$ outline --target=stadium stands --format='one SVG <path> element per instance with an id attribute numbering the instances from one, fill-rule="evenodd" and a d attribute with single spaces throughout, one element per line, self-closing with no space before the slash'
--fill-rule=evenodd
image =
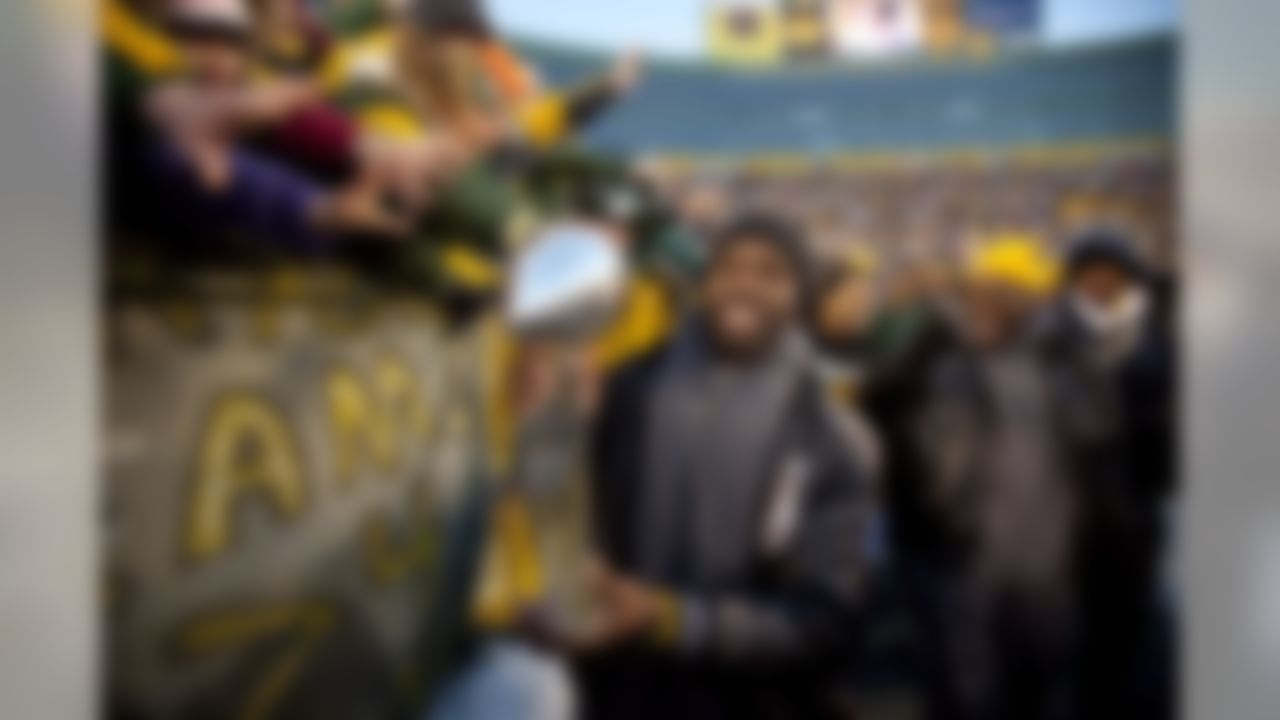
<path id="1" fill-rule="evenodd" d="M 1054 145 L 1123 140 L 1168 140 L 1175 132 L 1175 80 L 1178 46 L 1170 36 L 1154 36 L 1113 43 L 1065 48 L 1026 49 L 978 59 L 940 61 L 927 58 L 888 64 L 785 67 L 761 70 L 732 69 L 692 62 L 654 61 L 647 79 L 634 98 L 595 129 L 589 139 L 600 146 L 620 151 L 731 154 L 772 152 L 814 154 L 842 151 L 939 150 Z M 521 48 L 550 83 L 557 84 L 586 76 L 604 60 L 596 53 L 525 40 Z"/>

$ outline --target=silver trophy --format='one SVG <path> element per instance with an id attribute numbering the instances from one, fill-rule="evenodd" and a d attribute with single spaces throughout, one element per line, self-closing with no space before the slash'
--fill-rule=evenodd
<path id="1" fill-rule="evenodd" d="M 615 316 L 627 283 L 627 261 L 619 240 L 604 228 L 583 222 L 564 222 L 549 225 L 534 233 L 515 261 L 506 307 L 507 318 L 523 348 L 537 354 L 542 388 L 537 401 L 517 412 L 512 490 L 526 506 L 541 590 L 536 606 L 540 621 L 555 634 L 571 638 L 585 633 L 593 621 L 586 577 L 591 545 L 590 505 L 584 458 L 592 394 L 597 381 L 591 369 L 583 367 L 583 359 L 594 341 Z"/>

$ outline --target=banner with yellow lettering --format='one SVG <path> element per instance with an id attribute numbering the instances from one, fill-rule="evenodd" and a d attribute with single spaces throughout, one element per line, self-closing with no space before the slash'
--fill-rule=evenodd
<path id="1" fill-rule="evenodd" d="M 105 619 L 111 716 L 154 718 L 407 717 L 419 712 L 429 682 L 459 643 L 490 487 L 485 433 L 487 330 L 483 322 L 464 329 L 449 328 L 423 299 L 387 297 L 351 278 L 323 278 L 302 273 L 257 277 L 200 277 L 177 292 L 115 299 L 107 311 L 105 428 Z"/>

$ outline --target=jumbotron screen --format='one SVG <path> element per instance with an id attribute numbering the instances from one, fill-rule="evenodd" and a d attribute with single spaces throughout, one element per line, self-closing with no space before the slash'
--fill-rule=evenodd
<path id="1" fill-rule="evenodd" d="M 891 57 L 922 52 L 959 52 L 972 48 L 1033 39 L 1039 30 L 1041 0 L 716 0 L 710 4 L 709 24 L 712 56 L 722 60 L 747 59 L 751 61 L 807 60 L 827 58 L 868 58 Z"/>

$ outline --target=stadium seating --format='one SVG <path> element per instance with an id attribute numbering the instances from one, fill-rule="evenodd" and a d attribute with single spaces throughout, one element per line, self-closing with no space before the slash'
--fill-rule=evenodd
<path id="1" fill-rule="evenodd" d="M 613 150 L 731 154 L 771 152 L 817 154 L 838 151 L 985 148 L 1142 139 L 1167 139 L 1174 133 L 1177 43 L 1166 35 L 1106 44 L 1061 48 L 1025 49 L 987 57 L 958 60 L 922 59 L 865 65 L 785 66 L 760 70 L 729 69 L 696 62 L 656 61 L 635 97 L 596 127 L 589 140 Z M 587 76 L 606 59 L 591 52 L 527 41 L 520 46 L 550 84 L 558 84 Z"/>

